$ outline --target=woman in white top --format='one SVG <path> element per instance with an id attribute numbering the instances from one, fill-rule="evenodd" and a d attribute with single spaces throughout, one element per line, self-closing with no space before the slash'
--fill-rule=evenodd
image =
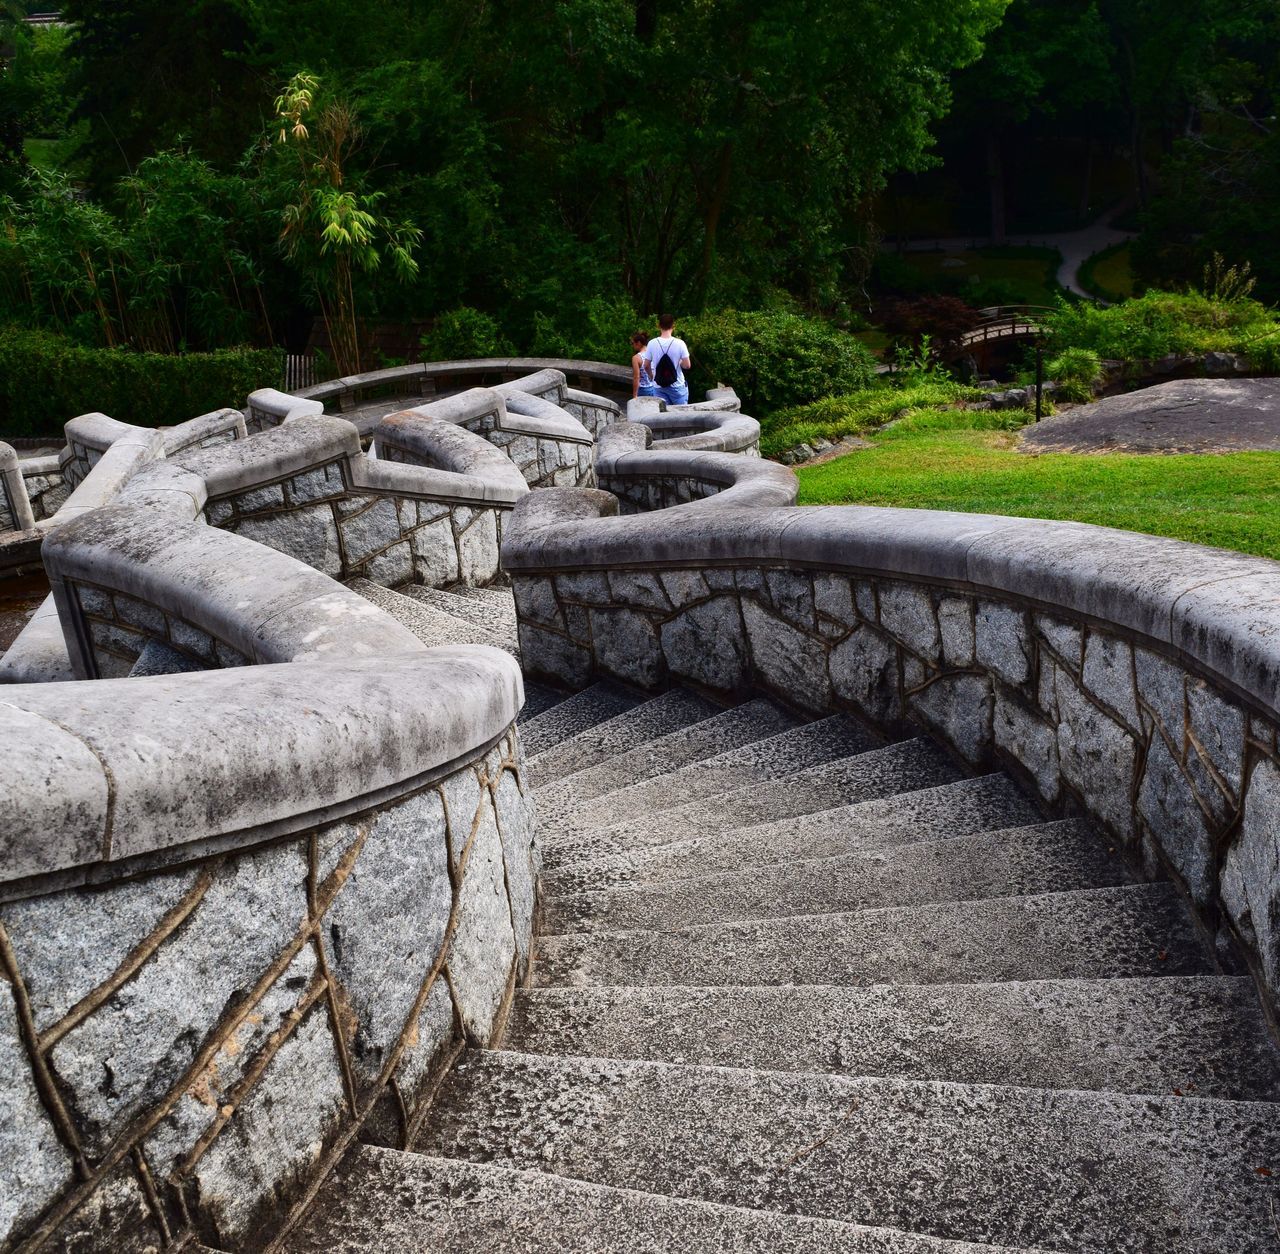
<path id="1" fill-rule="evenodd" d="M 688 389 L 684 372 L 692 366 L 687 343 L 674 335 L 675 320 L 672 314 L 662 314 L 659 319 L 660 336 L 649 341 L 646 350 L 646 356 L 651 367 L 655 388 L 655 394 L 671 405 L 688 405 Z"/>
<path id="2" fill-rule="evenodd" d="M 633 397 L 650 397 L 658 395 L 654 382 L 652 367 L 647 356 L 648 337 L 637 331 L 631 338 L 633 353 L 631 361 L 633 374 Z"/>

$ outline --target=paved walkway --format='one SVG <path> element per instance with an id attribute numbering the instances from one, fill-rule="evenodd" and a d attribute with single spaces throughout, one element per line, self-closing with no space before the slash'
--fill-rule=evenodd
<path id="1" fill-rule="evenodd" d="M 1123 203 L 1108 211 L 1093 223 L 1079 231 L 1008 237 L 1005 245 L 1011 247 L 1043 247 L 1058 250 L 1063 259 L 1056 276 L 1059 285 L 1077 295 L 1091 299 L 1098 299 L 1080 285 L 1079 270 L 1089 258 L 1108 248 L 1135 238 L 1135 234 L 1115 228 L 1113 221 L 1131 206 Z M 963 251 L 990 246 L 990 240 L 978 236 L 908 240 L 902 246 L 905 251 Z M 898 245 L 886 242 L 885 249 L 896 249 Z"/>

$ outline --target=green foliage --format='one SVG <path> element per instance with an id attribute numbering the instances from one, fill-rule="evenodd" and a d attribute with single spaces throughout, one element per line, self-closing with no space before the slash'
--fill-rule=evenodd
<path id="1" fill-rule="evenodd" d="M 264 386 L 278 386 L 283 374 L 283 355 L 275 350 L 233 349 L 177 355 L 85 348 L 49 332 L 0 328 L 0 433 L 11 436 L 55 435 L 67 420 L 82 413 L 100 411 L 123 421 L 145 426 L 172 425 L 217 408 L 241 406 L 249 392 Z"/>
<path id="2" fill-rule="evenodd" d="M 611 299 L 595 298 L 578 307 L 567 306 L 554 319 L 538 312 L 534 316 L 534 329 L 529 348 L 531 355 L 545 357 L 561 357 L 612 362 L 628 362 L 632 354 L 630 338 L 637 331 L 657 335 L 656 321 L 642 318 L 625 297 Z"/>
<path id="3" fill-rule="evenodd" d="M 784 312 L 747 312 L 727 310 L 685 320 L 676 330 L 689 344 L 697 387 L 701 391 L 720 382 L 731 383 L 741 397 L 744 411 L 760 418 L 834 394 L 850 393 L 875 381 L 875 359 L 855 337 L 820 320 Z"/>
<path id="4" fill-rule="evenodd" d="M 1109 247 L 1088 258 L 1080 268 L 1079 279 L 1081 286 L 1088 292 L 1106 302 L 1117 303 L 1135 296 L 1135 288 L 1132 270 L 1132 248 L 1130 243 L 1126 242 Z"/>
<path id="5" fill-rule="evenodd" d="M 1090 304 L 1061 304 L 1049 320 L 1051 351 L 1058 352 L 1070 348 L 1087 348 L 1102 358 L 1129 361 L 1158 358 L 1170 354 L 1201 354 L 1213 351 L 1239 352 L 1257 363 L 1280 328 L 1280 318 L 1253 299 L 1215 300 L 1196 291 L 1180 294 L 1152 291 L 1140 297 L 1106 308 Z"/>
<path id="6" fill-rule="evenodd" d="M 423 361 L 431 362 L 509 356 L 515 351 L 492 316 L 475 309 L 463 306 L 440 316 L 422 337 L 420 343 Z"/>
<path id="7" fill-rule="evenodd" d="M 772 456 L 818 438 L 834 440 L 847 435 L 864 435 L 923 412 L 941 412 L 978 393 L 949 380 L 935 377 L 922 379 L 903 387 L 896 387 L 884 382 L 847 394 L 827 396 L 814 402 L 780 411 L 762 421 L 761 451 L 766 456 Z"/>
<path id="8" fill-rule="evenodd" d="M 1103 375 L 1099 355 L 1094 349 L 1083 347 L 1071 347 L 1065 349 L 1046 362 L 1047 376 L 1057 383 L 1060 396 L 1069 401 L 1085 402 L 1093 399 L 1095 385 L 1101 381 Z"/>

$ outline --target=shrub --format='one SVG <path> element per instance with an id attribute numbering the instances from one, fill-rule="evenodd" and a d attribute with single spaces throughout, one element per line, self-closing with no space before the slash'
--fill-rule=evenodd
<path id="1" fill-rule="evenodd" d="M 1087 401 L 1093 398 L 1095 385 L 1102 379 L 1102 370 L 1098 353 L 1089 348 L 1074 347 L 1063 350 L 1047 363 L 1047 376 L 1059 384 L 1059 393 L 1063 398 L 1073 401 Z"/>
<path id="2" fill-rule="evenodd" d="M 867 387 L 875 378 L 875 359 L 855 337 L 821 320 L 786 312 L 746 312 L 727 310 L 693 317 L 681 323 L 677 331 L 690 345 L 697 394 L 721 381 L 736 388 L 745 412 L 762 418 L 778 410 Z"/>
<path id="3" fill-rule="evenodd" d="M 428 362 L 511 356 L 515 350 L 504 336 L 497 322 L 489 315 L 471 307 L 463 306 L 438 317 L 430 329 L 421 338 L 420 343 L 423 359 Z"/>
<path id="4" fill-rule="evenodd" d="M 1089 304 L 1069 305 L 1063 302 L 1049 320 L 1051 351 L 1058 352 L 1068 348 L 1091 348 L 1099 357 L 1127 361 L 1158 358 L 1171 354 L 1200 354 L 1216 351 L 1240 352 L 1250 355 L 1258 344 L 1280 329 L 1275 316 L 1259 303 L 1246 297 L 1229 300 L 1213 299 L 1197 292 L 1180 294 L 1152 291 L 1140 297 L 1105 308 Z"/>
<path id="5" fill-rule="evenodd" d="M 539 357 L 557 357 L 624 364 L 629 362 L 631 355 L 630 336 L 638 330 L 653 335 L 657 333 L 655 319 L 641 317 L 627 299 L 621 297 L 609 299 L 596 297 L 580 308 L 559 310 L 554 318 L 540 313 L 534 315 L 534 331 L 529 354 Z"/>
<path id="6" fill-rule="evenodd" d="M 264 386 L 279 386 L 283 376 L 283 353 L 274 349 L 225 349 L 212 352 L 175 355 L 80 347 L 51 332 L 4 327 L 0 332 L 0 433 L 16 437 L 58 435 L 66 421 L 85 412 L 101 411 L 118 420 L 144 426 L 170 426 L 216 408 L 242 406 L 249 392 Z"/>

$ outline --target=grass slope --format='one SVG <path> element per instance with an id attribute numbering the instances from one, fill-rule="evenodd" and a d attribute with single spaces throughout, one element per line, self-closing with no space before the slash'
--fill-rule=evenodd
<path id="1" fill-rule="evenodd" d="M 1052 454 L 1032 457 L 1015 451 L 1015 432 L 967 429 L 954 424 L 997 415 L 925 412 L 876 436 L 874 447 L 799 472 L 801 504 L 857 503 L 1075 520 L 1186 540 L 1280 559 L 1280 453 L 1151 456 Z"/>

